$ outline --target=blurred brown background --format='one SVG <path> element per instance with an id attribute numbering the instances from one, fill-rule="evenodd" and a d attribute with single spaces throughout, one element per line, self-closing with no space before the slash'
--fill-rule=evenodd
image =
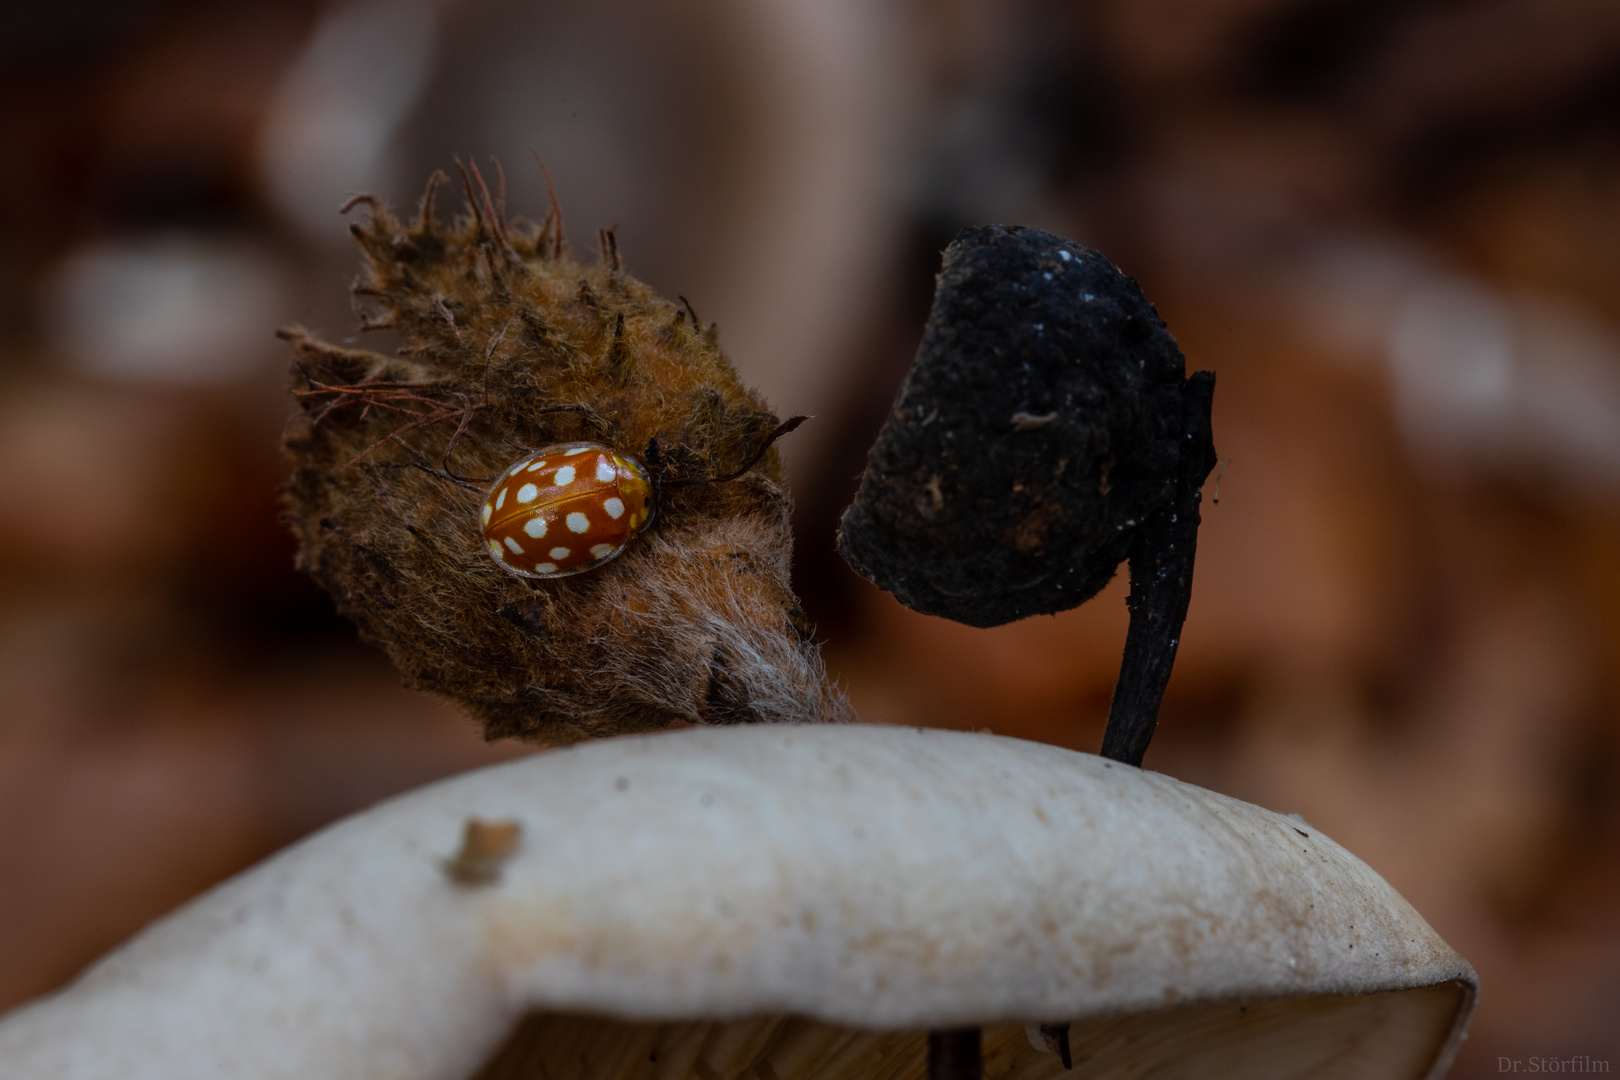
<path id="1" fill-rule="evenodd" d="M 297 320 L 342 340 L 358 333 L 345 291 L 355 266 L 337 204 L 359 189 L 405 204 L 452 154 L 499 155 L 519 210 L 546 206 L 531 146 L 548 161 L 578 248 L 615 222 L 631 270 L 720 323 L 723 345 L 780 411 L 817 414 L 786 446 L 798 506 L 800 589 L 865 720 L 976 728 L 1095 750 L 1125 630 L 1122 582 L 1081 610 L 984 632 L 910 614 L 848 572 L 832 552 L 832 529 L 919 337 L 941 248 L 964 223 L 1034 224 L 1098 247 L 1145 285 L 1194 365 L 1218 370 L 1219 502 L 1210 483 L 1192 612 L 1149 767 L 1311 820 L 1385 874 L 1482 972 L 1484 999 L 1455 1076 L 1495 1073 L 1499 1056 L 1620 1056 L 1620 8 L 1610 0 L 611 0 L 234 0 L 56 0 L 0 15 L 0 869 L 0 1009 L 52 988 L 155 915 L 335 817 L 432 778 L 526 751 L 484 744 L 452 707 L 410 693 L 296 573 L 276 513 L 284 358 L 270 331 Z"/>

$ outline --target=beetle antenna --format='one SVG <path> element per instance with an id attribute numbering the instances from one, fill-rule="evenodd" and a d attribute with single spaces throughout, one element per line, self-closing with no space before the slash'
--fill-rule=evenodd
<path id="1" fill-rule="evenodd" d="M 437 478 L 480 493 L 491 483 L 493 479 L 466 478 L 457 476 L 446 471 L 437 469 L 414 461 L 407 463 L 412 467 Z"/>

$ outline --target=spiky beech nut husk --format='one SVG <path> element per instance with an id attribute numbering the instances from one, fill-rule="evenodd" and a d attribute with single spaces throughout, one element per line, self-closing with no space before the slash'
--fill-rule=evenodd
<path id="1" fill-rule="evenodd" d="M 511 736 L 552 743 L 669 725 L 843 719 L 848 705 L 828 683 L 813 634 L 790 588 L 790 505 L 774 450 L 730 482 L 679 486 L 669 482 L 719 476 L 745 464 L 769 438 L 779 421 L 741 382 L 708 329 L 623 271 L 613 234 L 604 232 L 598 265 L 586 266 L 570 258 L 555 207 L 540 226 L 508 221 L 475 168 L 464 173 L 468 213 L 448 224 L 434 219 L 435 176 L 409 224 L 369 197 L 369 221 L 350 226 L 363 254 L 363 273 L 354 290 L 366 327 L 389 327 L 406 341 L 396 357 L 331 345 L 296 327 L 281 333 L 294 346 L 293 390 L 302 407 L 284 441 L 296 467 L 283 493 L 286 519 L 299 540 L 298 564 L 324 586 L 365 637 L 384 648 L 410 684 L 462 702 L 492 738 Z M 572 440 L 599 443 L 642 460 L 663 483 L 655 523 L 617 558 L 587 573 L 551 580 L 518 577 L 492 561 L 481 533 L 480 508 L 487 483 L 537 448 Z"/>

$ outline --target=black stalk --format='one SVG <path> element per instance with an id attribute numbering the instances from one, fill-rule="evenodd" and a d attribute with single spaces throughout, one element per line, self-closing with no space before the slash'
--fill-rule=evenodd
<path id="1" fill-rule="evenodd" d="M 929 1031 L 927 1054 L 927 1080 L 982 1080 L 981 1031 L 976 1027 Z"/>
<path id="2" fill-rule="evenodd" d="M 1212 372 L 1198 371 L 1187 378 L 1186 422 L 1174 499 L 1138 526 L 1129 554 L 1130 594 L 1127 601 L 1131 620 L 1101 751 L 1102 756 L 1139 767 L 1156 727 L 1159 709 L 1173 666 L 1191 594 L 1202 484 L 1216 463 L 1211 424 L 1211 407 L 1215 380 Z"/>

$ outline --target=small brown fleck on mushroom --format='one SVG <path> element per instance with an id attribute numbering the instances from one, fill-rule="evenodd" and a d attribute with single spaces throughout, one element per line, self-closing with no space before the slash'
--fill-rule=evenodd
<path id="1" fill-rule="evenodd" d="M 487 821 L 471 816 L 466 822 L 462 845 L 456 855 L 444 863 L 444 871 L 453 880 L 464 885 L 484 885 L 496 882 L 504 865 L 516 851 L 521 835 L 521 822 L 509 819 Z"/>

